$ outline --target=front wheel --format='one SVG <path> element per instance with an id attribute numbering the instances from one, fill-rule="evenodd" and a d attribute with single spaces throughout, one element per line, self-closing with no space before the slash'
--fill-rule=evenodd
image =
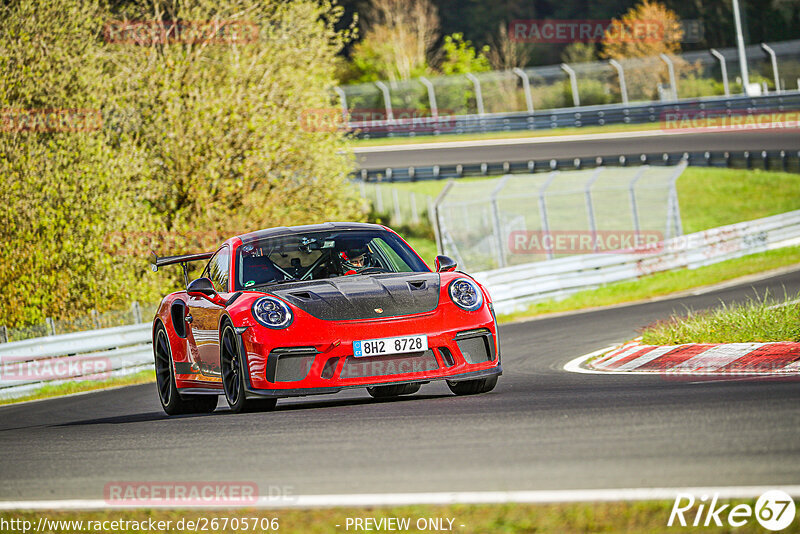
<path id="1" fill-rule="evenodd" d="M 159 323 L 156 330 L 154 350 L 157 389 L 162 407 L 166 414 L 173 415 L 200 413 L 210 413 L 214 411 L 217 405 L 218 399 L 217 395 L 204 395 L 182 396 L 176 386 L 172 356 L 167 334 L 163 325 Z"/>
<path id="2" fill-rule="evenodd" d="M 226 324 L 222 331 L 220 347 L 220 358 L 223 386 L 226 398 L 232 412 L 237 413 L 268 411 L 274 409 L 277 402 L 277 398 L 255 399 L 246 399 L 244 374 L 246 369 L 239 354 L 237 340 L 230 324 Z"/>
<path id="3" fill-rule="evenodd" d="M 452 392 L 457 395 L 468 395 L 486 393 L 492 391 L 496 385 L 498 378 L 497 374 L 489 377 L 480 379 L 460 381 L 455 382 L 451 381 L 447 381 L 447 385 Z"/>

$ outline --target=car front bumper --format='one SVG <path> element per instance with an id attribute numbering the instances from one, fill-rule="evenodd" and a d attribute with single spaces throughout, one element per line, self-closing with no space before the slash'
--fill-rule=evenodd
<path id="1" fill-rule="evenodd" d="M 312 317 L 297 317 L 292 328 L 283 331 L 249 328 L 240 335 L 240 351 L 247 368 L 246 388 L 248 397 L 282 397 L 334 393 L 344 389 L 442 380 L 457 381 L 484 378 L 502 373 L 496 323 L 488 308 L 475 312 L 466 312 L 452 305 L 425 314 L 376 320 L 332 322 L 319 320 Z M 359 358 L 353 357 L 353 342 L 357 340 L 386 338 L 407 335 L 427 335 L 429 349 L 423 352 Z"/>

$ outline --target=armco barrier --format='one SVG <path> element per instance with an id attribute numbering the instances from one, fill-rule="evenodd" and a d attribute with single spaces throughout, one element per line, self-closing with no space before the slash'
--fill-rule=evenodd
<path id="1" fill-rule="evenodd" d="M 581 290 L 596 288 L 604 284 L 637 278 L 646 275 L 678 268 L 695 268 L 779 247 L 800 243 L 800 210 L 770 217 L 731 225 L 669 239 L 660 251 L 640 253 L 579 255 L 476 273 L 474 277 L 486 286 L 492 296 L 497 314 L 510 313 L 525 308 L 528 304 L 545 299 L 562 297 Z"/>
<path id="2" fill-rule="evenodd" d="M 663 121 L 669 114 L 680 113 L 694 115 L 705 112 L 757 115 L 763 112 L 782 112 L 800 109 L 800 91 L 788 91 L 783 93 L 760 96 L 707 97 L 669 102 L 654 102 L 624 105 L 623 104 L 575 107 L 526 112 L 430 117 L 406 121 L 385 120 L 350 124 L 349 129 L 359 138 L 408 137 L 422 130 L 421 135 L 464 134 L 512 131 L 540 131 L 554 128 L 655 123 Z"/>
<path id="3" fill-rule="evenodd" d="M 542 172 L 549 172 L 553 170 L 573 170 L 603 166 L 623 166 L 644 164 L 653 165 L 674 165 L 685 159 L 690 166 L 771 170 L 796 173 L 800 172 L 800 151 L 777 150 L 763 151 L 710 151 L 659 153 L 633 153 L 611 156 L 491 162 L 463 164 L 361 169 L 350 174 L 351 178 L 368 182 L 400 182 L 486 176 L 496 176 L 507 174 Z"/>
<path id="4" fill-rule="evenodd" d="M 45 384 L 55 384 L 81 378 L 71 375 L 67 376 L 66 371 L 51 372 L 59 368 L 65 369 L 79 357 L 101 361 L 107 361 L 108 365 L 103 376 L 118 376 L 153 368 L 153 360 L 151 334 L 152 324 L 146 323 L 127 326 L 37 338 L 16 342 L 0 344 L 0 398 L 11 398 L 20 396 Z M 30 362 L 28 367 L 47 371 L 45 379 L 34 376 L 9 376 L 8 371 L 21 362 Z"/>
<path id="5" fill-rule="evenodd" d="M 581 255 L 476 273 L 474 277 L 487 286 L 492 295 L 497 313 L 510 313 L 534 301 L 563 296 L 580 290 L 593 288 L 607 283 L 632 279 L 645 275 L 677 268 L 695 268 L 738 257 L 800 242 L 800 210 L 766 218 L 740 223 L 682 236 L 666 241 L 662 250 L 654 253 Z M 108 360 L 110 366 L 105 370 L 109 376 L 120 376 L 153 367 L 150 323 L 141 324 L 31 339 L 23 341 L 0 344 L 0 373 L 4 371 L 4 364 L 17 361 L 54 364 L 79 357 Z M 0 374 L 0 398 L 18 397 L 43 385 L 90 378 L 86 376 L 55 377 L 48 379 L 10 377 Z"/>

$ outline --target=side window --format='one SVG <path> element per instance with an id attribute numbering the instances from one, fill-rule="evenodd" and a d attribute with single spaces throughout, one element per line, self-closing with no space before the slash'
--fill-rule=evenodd
<path id="1" fill-rule="evenodd" d="M 228 281 L 229 275 L 230 253 L 229 248 L 226 246 L 219 250 L 209 261 L 203 275 L 211 279 L 216 290 L 218 293 L 228 292 Z"/>

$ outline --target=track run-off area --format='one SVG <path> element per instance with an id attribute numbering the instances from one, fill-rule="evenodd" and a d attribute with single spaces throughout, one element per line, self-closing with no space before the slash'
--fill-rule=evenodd
<path id="1" fill-rule="evenodd" d="M 563 367 L 578 356 L 630 340 L 641 327 L 675 313 L 743 300 L 766 291 L 775 296 L 800 292 L 800 270 L 674 298 L 501 325 L 501 350 L 504 373 L 493 393 L 469 397 L 454 397 L 443 383 L 426 384 L 417 395 L 378 402 L 359 389 L 328 396 L 280 400 L 274 412 L 233 415 L 222 399 L 215 414 L 175 417 L 163 415 L 154 383 L 0 407 L 0 501 L 88 499 L 102 501 L 106 485 L 122 481 L 237 481 L 257 484 L 261 495 L 283 493 L 298 496 L 456 492 L 521 492 L 570 490 L 577 495 L 603 495 L 586 490 L 606 491 L 688 487 L 789 487 L 800 481 L 800 382 L 785 380 L 694 380 L 689 377 L 573 373 Z"/>

